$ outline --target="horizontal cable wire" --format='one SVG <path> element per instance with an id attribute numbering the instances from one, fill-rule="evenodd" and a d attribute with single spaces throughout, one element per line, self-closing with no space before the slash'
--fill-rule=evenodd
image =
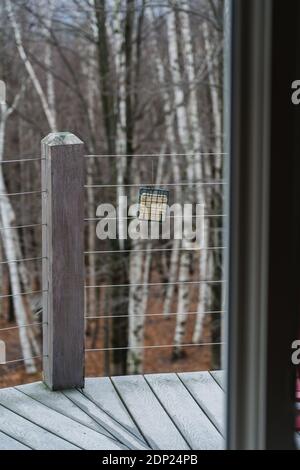
<path id="1" fill-rule="evenodd" d="M 30 360 L 43 358 L 45 357 L 49 357 L 46 355 L 36 355 L 38 356 L 33 356 L 26 358 L 22 358 L 14 360 L 5 361 L 4 363 L 0 363 L 0 366 L 5 366 L 5 365 L 14 363 L 23 362 Z"/>
<path id="2" fill-rule="evenodd" d="M 0 231 L 3 230 L 10 230 L 17 229 L 28 228 L 39 227 L 46 226 L 46 224 L 28 224 L 24 225 L 14 226 L 0 227 Z"/>
<path id="3" fill-rule="evenodd" d="M 22 192 L 8 193 L 4 193 L 0 194 L 0 197 L 11 196 L 28 195 L 41 194 L 46 193 L 46 191 L 38 190 L 36 191 L 30 191 Z"/>
<path id="4" fill-rule="evenodd" d="M 0 295 L 0 298 L 14 297 L 16 296 L 29 295 L 33 294 L 42 293 L 48 292 L 48 290 L 38 290 L 36 291 L 32 291 L 22 292 L 15 294 L 10 294 Z"/>
<path id="5" fill-rule="evenodd" d="M 143 183 L 120 184 L 98 184 L 84 185 L 85 188 L 97 189 L 98 188 L 107 188 L 130 187 L 153 187 L 157 186 L 157 183 L 145 183 L 141 182 Z M 190 182 L 174 183 L 162 183 L 160 186 L 165 187 L 191 186 L 198 185 L 208 186 L 227 185 L 228 183 L 222 180 L 218 181 L 217 180 L 215 181 Z"/>
<path id="6" fill-rule="evenodd" d="M 133 158 L 137 157 L 142 158 L 142 157 L 153 158 L 160 158 L 176 156 L 227 156 L 228 154 L 229 153 L 221 152 L 195 152 L 191 153 L 183 153 L 155 154 L 132 154 L 134 155 L 125 154 L 107 155 L 109 154 L 97 155 L 95 154 L 85 155 L 86 158 L 120 158 L 118 157 L 127 158 Z"/>
<path id="7" fill-rule="evenodd" d="M 139 346 L 121 347 L 111 348 L 113 347 L 103 348 L 85 349 L 85 352 L 90 352 L 109 351 L 121 350 L 142 349 L 148 349 L 163 348 L 180 347 L 184 348 L 185 347 L 209 346 L 219 345 L 223 345 L 225 343 L 223 342 L 210 342 L 204 343 L 196 343 L 195 344 L 191 343 L 176 345 L 177 344 L 159 345 Z"/>
<path id="8" fill-rule="evenodd" d="M 0 164 L 15 163 L 26 162 L 41 161 L 46 159 L 44 158 L 38 157 L 40 158 L 36 158 L 20 159 L 4 160 L 0 160 Z"/>
<path id="9" fill-rule="evenodd" d="M 139 317 L 145 317 L 166 316 L 166 317 L 173 316 L 177 316 L 179 312 L 169 312 L 168 313 L 164 313 L 142 314 L 136 314 L 135 313 L 134 318 Z M 97 319 L 124 318 L 128 318 L 128 315 L 110 315 L 90 316 L 86 315 L 84 319 L 93 320 Z M 221 314 L 225 313 L 225 311 L 219 310 L 219 311 L 191 312 L 184 312 L 184 315 L 196 315 L 201 314 L 205 315 L 210 314 Z"/>
<path id="10" fill-rule="evenodd" d="M 5 331 L 13 330 L 18 329 L 32 327 L 36 326 L 40 326 L 44 324 L 43 322 L 35 322 L 37 323 L 33 323 L 21 325 L 11 326 L 13 327 L 0 328 L 0 332 Z"/>
<path id="11" fill-rule="evenodd" d="M 118 284 L 96 285 L 89 285 L 85 286 L 86 289 L 91 288 L 104 288 L 125 287 L 132 287 L 137 286 L 135 287 L 158 286 L 179 285 L 184 285 L 199 284 L 203 283 L 212 284 L 216 284 L 225 283 L 225 280 L 215 280 L 217 281 L 209 280 L 202 280 L 200 281 L 179 281 L 173 282 L 159 283 L 142 283 L 122 284 Z"/>
<path id="12" fill-rule="evenodd" d="M 118 217 L 108 217 L 105 216 L 101 217 L 93 217 L 85 218 L 84 221 L 87 222 L 95 221 L 108 220 L 130 220 L 138 218 L 138 216 Z M 208 218 L 227 217 L 227 215 L 225 214 L 201 214 L 199 215 L 192 215 L 187 217 L 188 219 L 193 218 Z M 184 219 L 184 215 L 180 215 L 182 216 L 166 216 L 166 220 L 171 219 Z"/>
<path id="13" fill-rule="evenodd" d="M 47 259 L 47 257 L 32 257 L 32 258 L 14 259 L 15 260 L 4 261 L 0 261 L 0 264 L 6 264 L 20 262 L 37 261 L 45 259 Z"/>
<path id="14" fill-rule="evenodd" d="M 153 252 L 175 251 L 189 251 L 193 252 L 202 251 L 219 250 L 223 250 L 226 248 L 224 247 L 207 247 L 205 248 L 164 248 L 142 249 L 138 249 L 128 250 L 124 249 L 116 250 L 111 250 L 89 251 L 85 251 L 84 254 L 86 255 L 95 254 L 99 254 L 128 253 L 139 253 L 146 252 L 144 253 Z"/>

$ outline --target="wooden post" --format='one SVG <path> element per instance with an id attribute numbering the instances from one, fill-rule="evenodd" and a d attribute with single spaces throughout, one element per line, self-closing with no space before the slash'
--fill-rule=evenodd
<path id="1" fill-rule="evenodd" d="M 84 145 L 76 136 L 70 133 L 51 133 L 42 140 L 42 189 L 43 193 L 42 204 L 43 237 L 42 241 L 43 263 L 42 283 L 43 287 L 43 311 L 43 380 L 52 391 L 84 386 L 84 256 L 83 237 L 84 215 Z"/>

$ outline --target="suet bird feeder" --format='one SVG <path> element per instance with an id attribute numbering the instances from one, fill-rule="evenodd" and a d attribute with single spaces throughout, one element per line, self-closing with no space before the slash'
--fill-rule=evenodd
<path id="1" fill-rule="evenodd" d="M 149 187 L 140 188 L 139 195 L 139 220 L 150 221 L 161 222 L 165 221 L 169 198 L 169 191 L 162 189 L 155 188 Z"/>

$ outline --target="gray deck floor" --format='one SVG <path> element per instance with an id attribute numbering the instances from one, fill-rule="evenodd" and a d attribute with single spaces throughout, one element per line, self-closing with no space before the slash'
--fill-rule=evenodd
<path id="1" fill-rule="evenodd" d="M 197 372 L 195 373 L 167 374 L 105 378 L 87 378 L 84 390 L 73 390 L 62 392 L 51 392 L 40 382 L 0 390 L 0 449 L 96 449 L 101 450 L 132 449 L 176 449 L 180 450 L 199 449 L 221 449 L 223 445 L 223 411 L 224 392 L 222 388 L 222 373 Z"/>

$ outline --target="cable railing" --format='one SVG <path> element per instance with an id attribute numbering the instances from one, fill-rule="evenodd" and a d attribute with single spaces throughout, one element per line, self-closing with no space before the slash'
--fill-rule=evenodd
<path id="1" fill-rule="evenodd" d="M 26 158 L 16 159 L 0 160 L 0 164 L 11 164 L 22 163 L 33 162 L 45 160 L 45 158 L 39 157 L 35 157 L 33 158 Z"/>
<path id="2" fill-rule="evenodd" d="M 33 290 L 35 291 L 30 291 L 20 292 L 13 294 L 8 294 L 0 295 L 0 299 L 5 298 L 17 297 L 18 296 L 31 295 L 40 294 L 48 292 L 47 290 Z"/>
<path id="3" fill-rule="evenodd" d="M 45 226 L 45 224 L 26 224 L 22 225 L 12 226 L 0 227 L 0 231 L 5 230 L 11 230 L 29 228 L 35 228 Z"/>
<path id="4" fill-rule="evenodd" d="M 5 361 L 5 363 L 0 363 L 0 366 L 14 364 L 23 362 L 25 363 L 30 360 L 42 359 L 49 356 L 45 355 L 36 355 L 34 356 L 33 356 L 22 358 L 10 360 Z"/>
<path id="5" fill-rule="evenodd" d="M 26 262 L 37 261 L 41 261 L 48 258 L 44 257 L 40 256 L 42 257 L 35 257 L 27 258 L 15 259 L 3 261 L 0 262 L 1 266 L 3 264 L 17 263 Z"/>
<path id="6" fill-rule="evenodd" d="M 29 195 L 40 195 L 47 192 L 45 191 L 38 190 L 34 191 L 27 191 L 23 192 L 7 193 L 0 193 L 0 197 L 20 196 Z"/>
<path id="7" fill-rule="evenodd" d="M 224 280 L 200 280 L 196 281 L 186 281 L 164 282 L 156 282 L 140 283 L 118 284 L 112 284 L 90 285 L 85 285 L 86 290 L 87 289 L 92 288 L 105 288 L 128 287 L 152 287 L 156 286 L 163 287 L 170 285 L 188 285 L 211 284 L 221 284 L 225 282 Z"/>
<path id="8" fill-rule="evenodd" d="M 212 286 L 223 286 L 226 281 L 221 278 L 214 279 L 182 280 L 176 276 L 176 280 L 163 281 L 157 280 L 142 282 L 99 282 L 99 277 L 96 273 L 96 283 L 85 282 L 83 289 L 86 293 L 91 289 L 108 290 L 122 288 L 128 289 L 128 296 L 130 289 L 139 287 L 148 289 L 155 287 L 166 289 L 170 286 L 182 286 L 186 288 L 198 287 L 202 285 Z M 181 187 L 191 187 L 194 191 L 199 187 L 215 187 L 220 188 L 220 195 L 228 182 L 220 178 L 216 179 L 208 178 L 198 179 L 194 176 L 194 181 L 161 181 L 159 185 L 155 182 L 154 178 L 144 178 L 145 181 L 129 183 L 90 182 L 76 188 L 84 193 L 85 189 L 117 188 L 160 187 L 172 188 Z M 156 246 L 127 249 L 85 249 L 81 255 L 85 256 L 117 254 L 133 254 L 137 253 L 146 254 L 181 252 L 201 253 L 212 252 L 222 252 L 227 248 L 221 243 L 209 246 Z M 151 344 L 151 337 L 146 344 L 134 345 L 130 344 L 122 346 L 102 344 L 98 341 L 95 347 L 86 347 L 84 353 L 122 351 L 171 349 L 174 348 L 220 347 L 225 343 L 221 341 L 209 340 L 176 343 L 176 341 L 169 341 L 165 344 Z M 135 313 L 133 318 L 146 320 L 151 319 L 176 318 L 180 314 L 187 318 L 206 317 L 210 316 L 217 317 L 225 314 L 224 309 L 198 309 L 193 307 L 184 311 L 176 311 L 176 307 L 166 312 L 157 310 L 151 311 L 146 310 L 143 314 Z M 121 158 L 160 159 L 176 157 L 226 158 L 229 154 L 222 152 L 193 152 L 189 153 L 172 153 L 166 154 L 152 153 L 128 155 L 81 155 L 87 159 L 116 159 Z M 129 316 L 128 311 L 118 314 L 105 310 L 99 314 L 89 314 L 89 308 L 86 308 L 83 317 L 85 322 L 98 321 L 105 321 L 128 320 Z M 5 197 L 30 196 L 62 197 L 52 192 L 45 191 L 45 182 L 41 189 L 6 193 L 0 194 L 0 198 Z M 0 332 L 6 332 L 17 331 L 23 328 L 50 328 L 49 321 L 44 321 L 44 316 L 42 321 L 36 321 L 0 328 Z M 55 255 L 47 252 L 47 256 L 36 256 L 0 261 L 0 264 L 20 263 L 34 261 L 52 260 L 47 264 L 47 269 L 52 269 L 51 264 Z M 17 296 L 35 295 L 42 298 L 43 294 L 48 294 L 50 290 L 42 288 L 37 290 L 25 290 L 21 292 L 0 295 L 0 300 Z M 0 227 L 0 230 L 29 229 L 48 226 L 49 220 L 44 223 L 37 223 Z M 216 219 L 222 221 L 226 219 L 227 213 L 216 213 L 212 210 L 209 214 L 193 214 L 188 218 Z M 4 364 L 16 364 L 37 359 L 49 359 L 49 353 L 8 360 Z M 46 160 L 44 157 L 1 160 L 1 164 L 34 162 Z M 125 214 L 127 216 L 105 217 L 106 220 L 129 221 L 138 217 Z M 81 224 L 101 221 L 101 217 L 85 217 L 81 215 Z M 184 219 L 184 215 L 167 214 L 165 219 Z M 72 230 L 77 230 L 79 224 L 72 224 Z M 51 325 L 52 332 L 59 329 L 57 323 L 55 328 Z M 41 307 L 38 314 L 46 314 Z M 71 332 L 65 332 L 64 337 L 67 333 L 72 338 Z M 51 159 L 51 165 L 55 165 L 55 161 Z M 64 192 L 63 181 L 61 187 Z M 68 202 L 72 203 L 71 196 Z M 59 322 L 56 316 L 54 321 Z M 50 295 L 55 295 L 52 290 Z M 107 328 L 102 325 L 101 328 Z"/>
<path id="9" fill-rule="evenodd" d="M 45 323 L 41 322 L 34 322 L 36 323 L 32 323 L 21 325 L 17 325 L 9 327 L 1 328 L 0 327 L 0 332 L 3 332 L 15 330 L 23 328 L 27 328 L 41 326 Z"/>
<path id="10" fill-rule="evenodd" d="M 148 153 L 144 154 L 140 153 L 126 154 L 117 154 L 113 155 L 107 154 L 93 154 L 85 155 L 85 158 L 101 158 L 99 159 L 110 158 L 114 159 L 121 158 L 154 158 L 177 157 L 187 157 L 204 156 L 208 156 L 213 157 L 211 156 L 223 157 L 228 156 L 228 153 L 224 152 L 188 152 L 186 153 Z"/>
<path id="11" fill-rule="evenodd" d="M 200 215 L 194 214 L 193 214 L 188 217 L 192 219 L 199 218 L 224 218 L 228 216 L 225 214 L 202 214 Z M 132 216 L 122 217 L 118 216 L 120 217 L 105 217 L 107 221 L 108 220 L 131 220 L 136 218 L 136 216 Z M 177 215 L 172 216 L 166 216 L 166 220 L 171 219 L 169 220 L 176 219 L 184 219 L 183 215 Z M 84 221 L 87 222 L 93 221 L 97 221 L 101 220 L 101 217 L 94 217 L 90 218 L 85 218 Z"/>
<path id="12" fill-rule="evenodd" d="M 7 327 L 0 328 L 0 332 L 16 330 L 23 328 L 28 328 L 46 325 L 48 322 L 32 322 L 34 323 L 29 323 Z M 166 312 L 162 313 L 156 313 L 136 314 L 135 317 L 145 318 L 160 317 L 167 317 L 167 318 L 178 315 L 178 312 Z M 106 319 L 119 318 L 128 318 L 128 315 L 102 315 L 92 316 L 85 314 L 84 316 L 85 320 L 90 320 L 90 321 Z M 190 312 L 183 313 L 187 316 L 192 316 L 201 314 L 202 315 L 212 315 L 223 314 L 226 312 L 223 310 L 207 311 L 202 312 L 198 311 Z"/>
<path id="13" fill-rule="evenodd" d="M 227 184 L 226 180 L 206 178 L 200 180 L 173 182 L 161 181 L 158 185 L 152 173 L 152 180 L 144 178 L 142 182 L 126 183 L 121 182 L 112 184 L 104 182 L 86 184 L 84 189 L 113 189 L 124 188 L 128 189 L 143 187 L 156 187 L 165 188 L 188 187 L 197 189 L 197 187 L 218 187 L 222 191 Z M 198 247 L 200 246 L 156 246 L 126 249 L 127 248 L 85 250 L 85 256 L 101 255 L 146 254 L 181 252 L 201 253 L 208 252 L 222 252 L 227 248 L 221 244 L 217 245 Z M 124 288 L 128 289 L 141 288 L 149 289 L 155 287 L 166 289 L 170 286 L 197 287 L 201 285 L 214 286 L 221 286 L 225 283 L 225 279 L 205 279 L 185 281 L 176 279 L 176 281 L 160 282 L 149 282 L 109 283 L 89 284 L 85 285 L 85 290 L 98 289 L 102 290 Z M 99 347 L 86 348 L 86 353 L 95 353 L 99 352 L 106 353 L 117 351 L 140 351 L 168 349 L 173 350 L 177 348 L 220 347 L 225 343 L 221 341 L 182 341 L 180 345 L 175 341 L 164 344 L 152 344 L 149 338 L 150 344 L 112 346 L 103 345 Z M 214 310 L 179 311 L 155 312 L 133 313 L 133 319 L 147 320 L 152 319 L 175 319 L 181 314 L 185 319 L 190 318 L 214 316 L 222 316 L 226 312 L 222 309 Z M 129 321 L 129 314 L 112 314 L 106 315 L 86 315 L 85 319 L 89 322 L 94 320 L 109 321 L 124 320 Z M 220 213 L 192 214 L 189 218 L 225 220 L 228 214 Z M 125 221 L 125 223 L 138 218 L 138 215 L 134 216 L 120 215 L 114 217 L 108 214 L 103 217 L 106 221 Z M 112 159 L 118 158 L 118 155 L 88 155 L 87 158 Z M 151 159 L 163 158 L 168 155 L 139 154 L 139 157 Z M 102 217 L 85 217 L 85 223 L 98 223 Z M 173 220 L 184 219 L 184 215 L 166 215 L 166 220 Z M 186 157 L 188 154 L 168 154 L 169 157 Z M 213 157 L 217 155 L 212 153 L 201 153 L 197 155 Z M 147 239 L 138 241 L 138 243 L 150 243 Z M 122 158 L 131 157 L 131 155 L 122 155 Z M 223 153 L 218 155 L 224 157 L 228 155 Z M 104 258 L 100 258 L 102 264 Z M 147 329 L 147 323 L 143 326 Z"/>
<path id="14" fill-rule="evenodd" d="M 135 314 L 135 317 L 139 318 L 158 317 L 165 317 L 167 318 L 173 316 L 177 316 L 178 312 L 164 312 L 162 313 L 139 314 Z M 199 315 L 199 314 L 204 315 L 212 315 L 223 314 L 226 312 L 223 310 L 217 310 L 215 311 L 207 311 L 203 312 L 199 311 L 191 312 L 184 312 L 184 315 L 188 316 Z M 91 316 L 87 315 L 86 314 L 85 319 L 90 320 L 100 319 L 121 318 L 128 318 L 128 315 L 109 315 Z"/>
<path id="15" fill-rule="evenodd" d="M 9 275 L 12 264 L 18 264 L 18 269 L 25 269 L 20 267 L 23 263 L 40 262 L 48 258 L 44 256 L 21 256 L 20 248 L 15 248 L 12 253 L 11 248 L 14 244 L 10 244 L 9 252 L 7 252 L 8 258 L 0 261 L 0 266 L 7 266 Z M 32 296 L 36 297 L 40 297 L 48 292 L 46 288 L 36 289 L 30 289 L 30 282 L 27 286 L 23 281 L 21 271 L 19 271 L 19 285 L 24 287 L 24 291 L 19 288 L 13 289 L 11 293 L 5 293 L 0 295 L 0 301 L 22 297 Z M 28 223 L 4 225 L 0 226 L 0 232 L 3 239 L 3 247 L 5 248 L 7 241 L 10 237 L 15 242 L 15 234 L 10 235 L 10 233 L 16 230 L 23 230 L 41 228 L 47 224 L 30 222 Z M 33 198 L 36 196 L 40 197 L 48 192 L 39 187 L 39 189 L 8 191 L 0 193 L 0 205 L 8 199 L 20 197 Z M 33 316 L 31 321 L 20 323 L 17 317 L 17 313 L 15 310 L 15 320 L 18 324 L 11 326 L 0 327 L 0 333 L 5 335 L 10 333 L 19 332 L 24 329 L 29 329 L 33 330 L 42 326 L 45 323 L 41 321 L 35 321 Z M 40 162 L 46 159 L 39 157 L 31 156 L 27 158 L 16 158 L 1 160 L 0 164 L 7 166 L 11 164 L 22 164 Z M 0 364 L 3 365 L 25 364 L 29 361 L 40 359 L 44 356 L 40 355 L 33 355 L 27 358 L 25 353 L 24 357 L 16 359 L 7 359 Z M 38 199 L 32 199 L 33 203 Z M 31 300 L 27 305 L 31 306 Z M 13 210 L 15 209 L 11 202 Z M 12 209 L 9 208 L 10 214 Z M 11 256 L 13 252 L 15 256 Z M 38 341 L 36 337 L 34 341 Z M 3 219 L 8 221 L 8 218 Z"/>
<path id="16" fill-rule="evenodd" d="M 95 348 L 89 349 L 85 349 L 85 353 L 92 352 L 102 352 L 106 351 L 123 350 L 132 350 L 130 349 L 137 350 L 143 349 L 145 350 L 149 349 L 172 348 L 178 346 L 177 344 L 161 344 L 159 345 L 149 345 L 137 346 L 115 347 Z M 181 346 L 188 347 L 211 346 L 220 346 L 224 344 L 224 342 L 204 342 L 200 343 L 186 343 Z"/>
<path id="17" fill-rule="evenodd" d="M 140 249 L 129 249 L 109 250 L 87 251 L 84 252 L 85 255 L 98 254 L 112 254 L 116 253 L 120 254 L 125 253 L 147 253 L 166 252 L 179 251 L 177 252 L 186 251 L 196 252 L 203 251 L 220 251 L 225 249 L 225 247 L 189 247 L 186 247 L 182 248 L 162 248 Z"/>
<path id="18" fill-rule="evenodd" d="M 113 188 L 124 187 L 128 188 L 135 187 L 143 187 L 141 186 L 150 187 L 156 187 L 157 183 L 142 182 L 140 183 L 134 183 L 126 184 L 122 183 L 116 184 L 94 184 L 86 185 L 83 187 L 92 189 L 107 188 Z M 183 187 L 188 186 L 188 187 L 197 185 L 208 186 L 213 186 L 226 185 L 227 183 L 221 180 L 219 181 L 207 181 L 203 181 L 181 182 L 177 183 L 173 182 L 174 183 L 162 183 L 161 185 L 165 187 Z"/>

